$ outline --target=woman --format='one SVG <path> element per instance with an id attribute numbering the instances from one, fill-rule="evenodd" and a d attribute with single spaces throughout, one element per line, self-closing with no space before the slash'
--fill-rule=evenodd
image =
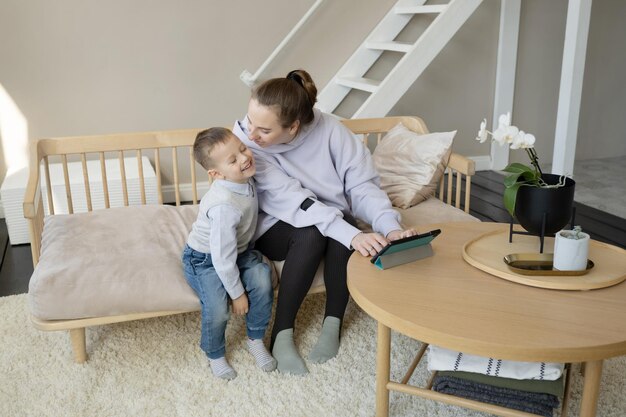
<path id="1" fill-rule="evenodd" d="M 254 246 L 272 260 L 284 260 L 270 347 L 281 372 L 304 374 L 308 372 L 306 365 L 296 349 L 293 338 L 295 319 L 299 308 L 310 287 L 321 259 L 325 260 L 324 275 L 326 290 L 326 308 L 321 334 L 309 357 L 312 362 L 322 363 L 334 357 L 338 353 L 341 324 L 349 297 L 346 280 L 347 263 L 353 249 L 365 256 L 373 256 L 390 241 L 416 234 L 414 229 L 403 231 L 399 221 L 400 216 L 392 207 L 387 195 L 379 188 L 379 180 L 369 152 L 355 136 L 333 116 L 322 113 L 313 107 L 316 101 L 317 90 L 309 74 L 303 70 L 294 70 L 284 78 L 269 79 L 253 90 L 246 117 L 235 123 L 233 131 L 253 152 L 257 161 L 256 177 L 260 210 Z M 376 233 L 362 233 L 356 226 L 355 216 L 371 224 Z"/>

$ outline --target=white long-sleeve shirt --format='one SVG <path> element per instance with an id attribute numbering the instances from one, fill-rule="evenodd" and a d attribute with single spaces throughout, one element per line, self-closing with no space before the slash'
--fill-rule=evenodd
<path id="1" fill-rule="evenodd" d="M 210 253 L 213 265 L 226 291 L 232 299 L 236 299 L 244 293 L 237 264 L 237 256 L 248 248 L 256 225 L 258 206 L 254 185 L 252 180 L 244 184 L 223 180 L 216 180 L 200 202 L 198 216 L 192 227 L 187 243 L 194 250 L 204 253 Z"/>

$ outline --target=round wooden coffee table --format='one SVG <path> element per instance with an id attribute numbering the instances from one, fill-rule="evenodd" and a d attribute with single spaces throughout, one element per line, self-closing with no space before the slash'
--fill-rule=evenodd
<path id="1" fill-rule="evenodd" d="M 501 279 L 476 268 L 463 261 L 462 250 L 464 244 L 485 233 L 508 228 L 508 224 L 469 222 L 420 226 L 421 231 L 439 228 L 443 231 L 433 242 L 434 256 L 386 270 L 378 270 L 368 259 L 355 252 L 348 263 L 348 286 L 352 297 L 360 307 L 378 322 L 377 381 L 377 416 L 388 415 L 389 390 L 399 391 L 500 415 L 515 416 L 529 415 L 496 406 L 458 398 L 421 388 L 389 380 L 390 350 L 390 329 L 426 343 L 483 356 L 522 361 L 574 363 L 585 363 L 585 377 L 580 416 L 595 417 L 603 360 L 626 354 L 626 283 L 589 291 L 556 290 L 533 287 Z M 612 256 L 612 265 L 626 273 L 626 251 L 620 249 Z"/>

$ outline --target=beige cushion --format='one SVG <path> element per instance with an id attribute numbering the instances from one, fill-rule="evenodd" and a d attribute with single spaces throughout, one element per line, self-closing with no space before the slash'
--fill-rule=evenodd
<path id="1" fill-rule="evenodd" d="M 401 221 L 404 227 L 408 228 L 417 226 L 419 232 L 426 232 L 418 227 L 423 224 L 457 222 L 470 221 L 480 221 L 479 219 L 451 205 L 444 203 L 434 196 L 415 206 L 405 209 L 397 209 L 400 213 L 402 217 Z"/>
<path id="2" fill-rule="evenodd" d="M 480 221 L 479 219 L 451 205 L 445 203 L 435 197 L 432 197 L 417 205 L 407 209 L 395 208 L 401 215 L 401 223 L 404 228 L 417 228 L 419 232 L 427 232 L 418 226 L 428 224 L 453 222 Z M 361 221 L 357 220 L 359 229 L 365 232 L 372 232 L 371 226 Z"/>
<path id="3" fill-rule="evenodd" d="M 180 259 L 183 247 L 190 229 L 197 216 L 197 204 L 177 207 L 165 205 L 149 205 L 116 208 L 70 215 L 46 216 L 40 259 L 29 283 L 29 299 L 31 314 L 41 320 L 72 319 L 118 315 L 142 312 L 196 310 L 200 308 L 197 297 L 185 280 Z M 428 223 L 479 220 L 433 197 L 420 204 L 407 210 L 400 209 L 403 224 L 407 227 Z M 323 261 L 316 274 L 311 292 L 323 291 Z M 282 270 L 283 262 L 273 262 L 275 280 Z"/>
<path id="4" fill-rule="evenodd" d="M 197 206 L 186 206 L 148 205 L 116 208 L 70 215 L 56 215 L 46 217 L 40 259 L 29 284 L 29 299 L 31 313 L 37 318 L 46 320 L 82 318 L 117 315 L 139 312 L 200 309 L 199 303 L 194 291 L 188 286 L 182 270 L 181 255 L 188 233 L 197 214 Z"/>
<path id="5" fill-rule="evenodd" d="M 394 206 L 405 209 L 424 201 L 433 195 L 450 157 L 451 147 L 456 131 L 421 135 L 413 132 L 400 123 L 386 133 L 381 143 L 377 145 L 373 153 L 373 159 L 381 180 L 381 187 L 388 195 Z"/>

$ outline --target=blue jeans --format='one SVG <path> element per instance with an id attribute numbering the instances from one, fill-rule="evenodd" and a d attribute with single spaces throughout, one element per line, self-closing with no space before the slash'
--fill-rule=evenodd
<path id="1" fill-rule="evenodd" d="M 227 322 L 229 318 L 229 296 L 216 272 L 210 255 L 196 251 L 186 245 L 182 257 L 182 261 L 187 281 L 199 297 L 201 305 L 201 332 L 200 347 L 210 359 L 215 359 L 225 356 L 225 333 Z M 237 263 L 240 273 L 240 278 L 248 297 L 249 305 L 249 310 L 246 316 L 247 335 L 251 339 L 259 339 L 263 338 L 270 319 L 274 292 L 271 283 L 270 267 L 262 261 L 262 255 L 257 251 L 249 249 L 238 255 Z"/>

